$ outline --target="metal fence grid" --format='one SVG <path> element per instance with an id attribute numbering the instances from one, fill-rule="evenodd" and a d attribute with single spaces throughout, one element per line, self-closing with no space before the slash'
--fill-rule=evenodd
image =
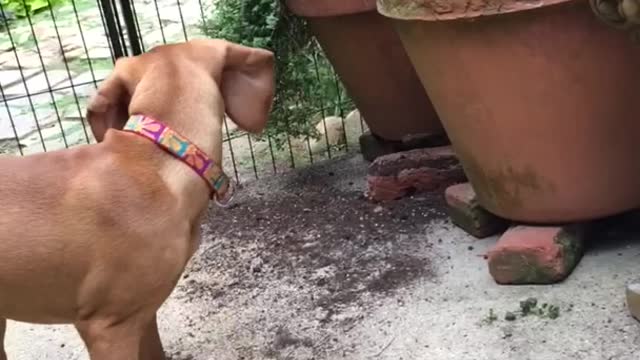
<path id="1" fill-rule="evenodd" d="M 59 5 L 47 0 L 48 6 L 39 12 L 12 19 L 7 7 L 7 1 L 21 1 L 26 8 L 28 0 L 0 0 L 0 154 L 24 155 L 61 149 L 95 141 L 83 115 L 88 98 L 102 80 L 110 73 L 116 58 L 141 53 L 157 45 L 181 41 L 203 36 L 201 26 L 214 7 L 216 0 L 103 0 L 68 0 Z M 233 123 L 225 121 L 224 152 L 224 166 L 229 170 L 231 166 L 237 181 L 242 181 L 332 158 L 357 149 L 357 138 L 366 128 L 357 112 L 346 113 L 352 107 L 349 98 L 339 90 L 335 99 L 325 99 L 308 110 L 309 119 L 318 119 L 317 127 L 324 135 L 319 139 L 297 138 L 287 135 L 283 146 L 276 146 L 270 137 L 257 139 L 237 129 Z M 313 62 L 328 64 L 327 58 L 316 56 Z M 339 116 L 327 117 L 329 108 L 338 110 Z M 334 72 L 336 88 L 340 90 L 339 81 Z"/>

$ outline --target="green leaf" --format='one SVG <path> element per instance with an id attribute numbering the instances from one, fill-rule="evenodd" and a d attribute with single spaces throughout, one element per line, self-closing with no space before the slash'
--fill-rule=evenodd
<path id="1" fill-rule="evenodd" d="M 325 116 L 339 114 L 340 108 L 337 104 L 346 97 L 341 83 L 337 82 L 329 61 L 324 57 L 315 40 L 308 31 L 304 19 L 294 16 L 277 0 L 217 0 L 214 12 L 202 23 L 202 30 L 208 36 L 214 38 L 222 38 L 245 45 L 266 48 L 274 52 L 276 59 L 276 95 L 270 120 L 264 135 L 271 136 L 277 148 L 282 148 L 286 142 L 286 135 L 314 138 L 318 136 L 314 122 L 323 111 Z"/>

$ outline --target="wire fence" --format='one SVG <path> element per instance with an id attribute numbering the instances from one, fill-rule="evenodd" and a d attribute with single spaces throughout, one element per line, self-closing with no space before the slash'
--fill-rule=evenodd
<path id="1" fill-rule="evenodd" d="M 119 0 L 58 0 L 54 5 L 51 0 L 46 0 L 48 6 L 33 14 L 28 11 L 17 15 L 11 12 L 8 3 L 17 2 L 27 8 L 29 0 L 0 0 L 0 154 L 24 155 L 57 150 L 95 141 L 84 116 L 87 100 L 101 82 L 110 73 L 117 57 L 135 55 L 161 44 L 179 42 L 203 36 L 201 26 L 215 5 L 215 0 Z M 285 135 L 286 141 L 275 142 L 271 137 L 256 138 L 239 130 L 231 121 L 224 121 L 224 167 L 240 181 L 311 164 L 320 160 L 329 159 L 357 149 L 358 137 L 366 128 L 357 111 L 350 111 L 353 107 L 347 95 L 340 91 L 339 80 L 334 72 L 337 94 L 333 99 L 323 99 L 305 112 L 321 134 L 320 138 L 302 138 Z M 314 55 L 314 64 L 330 66 L 326 58 Z M 327 116 L 327 109 L 337 109 L 338 116 Z"/>

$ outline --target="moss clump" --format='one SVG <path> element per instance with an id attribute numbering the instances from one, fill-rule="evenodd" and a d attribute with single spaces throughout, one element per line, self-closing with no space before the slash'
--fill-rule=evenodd
<path id="1" fill-rule="evenodd" d="M 560 317 L 560 306 L 545 303 L 539 304 L 538 298 L 531 297 L 519 302 L 519 310 L 515 311 L 507 311 L 504 315 L 504 320 L 510 322 L 515 321 L 519 318 L 523 318 L 529 316 L 536 316 L 540 318 L 554 320 Z M 498 318 L 493 309 L 490 309 L 487 317 L 481 322 L 487 325 L 493 324 Z M 566 311 L 571 311 L 573 307 L 572 303 Z"/>
<path id="2" fill-rule="evenodd" d="M 561 248 L 563 254 L 564 266 L 565 273 L 570 273 L 582 257 L 584 250 L 584 239 L 586 230 L 584 225 L 565 226 L 558 234 L 554 240 Z"/>

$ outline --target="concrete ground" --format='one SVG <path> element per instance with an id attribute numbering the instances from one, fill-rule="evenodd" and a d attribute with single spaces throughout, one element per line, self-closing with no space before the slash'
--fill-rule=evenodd
<path id="1" fill-rule="evenodd" d="M 592 247 L 568 281 L 552 286 L 498 286 L 490 278 L 483 255 L 497 239 L 475 240 L 456 228 L 445 217 L 440 194 L 417 196 L 381 206 L 368 203 L 363 197 L 365 163 L 356 155 L 245 185 L 234 209 L 212 210 L 210 219 L 203 226 L 203 244 L 176 290 L 160 311 L 160 326 L 166 350 L 173 360 L 282 359 L 453 359 L 457 360 L 548 359 L 630 360 L 640 358 L 640 325 L 627 314 L 624 296 L 625 283 L 640 279 L 640 233 L 632 227 L 612 226 L 596 236 Z M 6 340 L 9 359 L 88 359 L 74 330 L 67 326 L 46 326 L 11 323 Z M 531 297 L 560 309 L 558 319 L 532 315 L 505 321 L 505 312 L 518 314 L 519 302 Z"/>

